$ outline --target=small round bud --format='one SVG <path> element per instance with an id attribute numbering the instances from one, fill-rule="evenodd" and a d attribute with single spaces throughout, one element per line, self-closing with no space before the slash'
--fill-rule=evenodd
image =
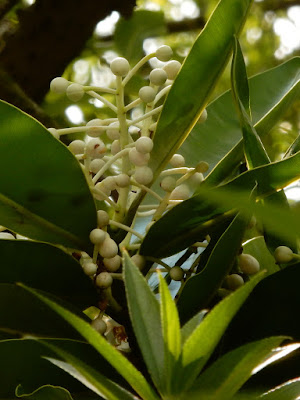
<path id="1" fill-rule="evenodd" d="M 98 137 L 103 133 L 103 129 L 98 129 L 103 126 L 102 120 L 100 119 L 92 119 L 94 120 L 90 120 L 86 125 L 87 129 L 88 128 L 86 132 L 89 137 Z"/>
<path id="2" fill-rule="evenodd" d="M 209 167 L 209 164 L 208 163 L 204 161 L 201 161 L 196 165 L 195 170 L 200 173 L 204 173 L 208 171 Z"/>
<path id="3" fill-rule="evenodd" d="M 107 271 L 111 272 L 115 272 L 120 268 L 121 262 L 121 257 L 118 255 L 114 256 L 116 257 L 108 258 L 104 258 L 103 261 L 104 264 L 107 270 Z"/>
<path id="4" fill-rule="evenodd" d="M 153 148 L 153 142 L 151 138 L 143 136 L 136 140 L 135 145 L 136 150 L 141 153 L 146 154 L 146 153 L 150 153 Z"/>
<path id="5" fill-rule="evenodd" d="M 129 152 L 129 159 L 133 165 L 134 164 L 136 166 L 142 166 L 147 165 L 148 162 L 150 158 L 150 154 L 148 153 L 144 154 L 136 150 L 136 148 L 132 148 Z"/>
<path id="6" fill-rule="evenodd" d="M 285 246 L 280 246 L 275 249 L 274 255 L 276 262 L 280 264 L 285 263 L 287 263 L 293 260 L 294 256 L 294 254 L 292 250 L 289 247 Z"/>
<path id="7" fill-rule="evenodd" d="M 89 169 L 90 171 L 95 174 L 105 165 L 105 161 L 102 159 L 94 159 L 90 162 Z"/>
<path id="8" fill-rule="evenodd" d="M 107 226 L 109 223 L 109 216 L 107 212 L 103 210 L 98 210 L 97 213 L 98 228 L 99 227 L 101 228 Z"/>
<path id="9" fill-rule="evenodd" d="M 152 170 L 149 167 L 145 166 L 140 166 L 142 167 L 137 167 L 133 176 L 136 181 L 141 184 L 146 185 L 150 183 L 153 179 L 153 174 Z"/>
<path id="10" fill-rule="evenodd" d="M 110 196 L 111 192 L 112 191 L 102 185 L 102 182 L 98 182 L 95 186 L 95 189 L 99 190 L 100 191 L 100 192 L 95 193 L 93 193 L 93 195 L 96 199 L 101 201 L 106 200 L 106 197 L 104 196 Z"/>
<path id="11" fill-rule="evenodd" d="M 92 258 L 85 252 L 82 252 L 81 255 L 80 261 L 79 261 L 81 266 L 83 266 L 84 263 L 92 262 Z"/>
<path id="12" fill-rule="evenodd" d="M 160 184 L 161 188 L 165 191 L 167 192 L 171 192 L 175 189 L 176 185 L 176 179 L 170 176 L 166 176 L 168 177 L 163 178 Z"/>
<path id="13" fill-rule="evenodd" d="M 156 92 L 152 87 L 148 86 L 143 86 L 139 91 L 139 96 L 142 101 L 146 103 L 150 103 L 155 99 L 156 93 Z"/>
<path id="14" fill-rule="evenodd" d="M 183 156 L 179 154 L 174 154 L 170 160 L 169 163 L 170 163 L 172 167 L 177 168 L 183 167 L 185 164 L 185 160 Z"/>
<path id="15" fill-rule="evenodd" d="M 112 141 L 117 140 L 120 138 L 119 124 L 118 122 L 114 122 L 109 125 L 107 130 L 106 133 L 107 137 Z"/>
<path id="16" fill-rule="evenodd" d="M 206 109 L 204 109 L 200 116 L 198 120 L 198 123 L 204 123 L 206 121 L 207 117 L 207 113 Z"/>
<path id="17" fill-rule="evenodd" d="M 60 137 L 59 133 L 58 133 L 57 129 L 53 128 L 48 128 L 48 130 L 52 135 L 53 136 L 57 139 L 61 138 Z"/>
<path id="18" fill-rule="evenodd" d="M 225 279 L 225 283 L 228 289 L 233 290 L 235 290 L 242 286 L 244 284 L 244 280 L 243 279 L 240 275 L 236 274 L 230 274 L 232 275 L 228 275 Z"/>
<path id="19" fill-rule="evenodd" d="M 252 275 L 258 272 L 260 268 L 260 265 L 257 259 L 251 255 L 249 254 L 242 254 L 238 257 L 240 270 L 244 273 L 248 275 Z"/>
<path id="20" fill-rule="evenodd" d="M 170 275 L 171 279 L 176 281 L 180 281 L 182 280 L 184 276 L 184 272 L 182 268 L 178 266 L 175 266 L 170 269 Z"/>
<path id="21" fill-rule="evenodd" d="M 165 45 L 161 45 L 156 51 L 156 56 L 159 60 L 164 62 L 169 61 L 173 54 L 173 52 L 170 46 Z"/>
<path id="22" fill-rule="evenodd" d="M 106 147 L 104 143 L 99 139 L 97 138 L 93 138 L 95 139 L 92 139 L 86 144 L 85 151 L 86 156 L 94 159 L 97 158 L 102 158 L 106 151 Z"/>
<path id="23" fill-rule="evenodd" d="M 189 179 L 188 177 L 187 183 L 193 190 L 196 189 L 203 180 L 203 176 L 202 173 L 198 172 L 195 172 Z"/>
<path id="24" fill-rule="evenodd" d="M 126 174 L 120 174 L 116 176 L 115 179 L 117 186 L 121 188 L 128 187 L 130 183 L 130 177 Z"/>
<path id="25" fill-rule="evenodd" d="M 131 257 L 131 261 L 141 270 L 145 267 L 146 263 L 146 260 L 144 256 L 143 258 L 143 256 L 139 254 L 136 254 Z"/>
<path id="26" fill-rule="evenodd" d="M 171 200 L 188 200 L 191 194 L 190 188 L 186 184 L 182 184 L 178 186 L 171 192 L 170 199 Z"/>
<path id="27" fill-rule="evenodd" d="M 105 239 L 101 244 L 99 250 L 100 255 L 104 258 L 111 258 L 115 257 L 118 253 L 118 247 L 115 241 L 112 239 L 107 235 Z"/>
<path id="28" fill-rule="evenodd" d="M 90 240 L 93 244 L 99 244 L 103 243 L 107 235 L 107 233 L 100 229 L 96 228 L 91 231 L 89 236 Z"/>
<path id="29" fill-rule="evenodd" d="M 167 74 L 164 70 L 159 68 L 156 68 L 152 70 L 149 76 L 150 81 L 153 85 L 160 86 L 162 85 L 166 82 L 167 78 Z"/>
<path id="30" fill-rule="evenodd" d="M 111 145 L 111 154 L 114 155 L 115 155 L 121 151 L 121 146 L 119 140 L 114 140 L 112 144 Z"/>
<path id="31" fill-rule="evenodd" d="M 82 266 L 84 273 L 89 276 L 92 276 L 96 274 L 98 267 L 95 263 L 91 262 L 84 262 Z"/>
<path id="32" fill-rule="evenodd" d="M 117 57 L 111 62 L 110 67 L 111 70 L 114 75 L 119 76 L 126 76 L 130 69 L 129 61 L 128 63 L 127 59 L 121 57 Z"/>
<path id="33" fill-rule="evenodd" d="M 181 67 L 181 63 L 176 60 L 173 60 L 169 62 L 163 67 L 163 70 L 166 72 L 167 76 L 168 79 L 173 80 L 175 79 Z"/>
<path id="34" fill-rule="evenodd" d="M 107 328 L 107 326 L 105 322 L 102 318 L 98 317 L 91 322 L 91 326 L 99 333 L 102 335 L 106 332 Z"/>
<path id="35" fill-rule="evenodd" d="M 60 93 L 65 93 L 67 89 L 70 84 L 70 82 L 66 80 L 67 79 L 61 77 L 57 77 L 52 80 L 50 84 L 50 90 L 55 93 L 62 94 Z"/>
<path id="36" fill-rule="evenodd" d="M 113 279 L 109 272 L 101 272 L 96 278 L 96 285 L 101 288 L 107 288 L 111 286 L 113 282 Z"/>
<path id="37" fill-rule="evenodd" d="M 0 232 L 0 239 L 11 240 L 11 239 L 15 239 L 15 236 L 10 233 L 6 232 Z"/>
<path id="38" fill-rule="evenodd" d="M 72 101 L 76 102 L 80 100 L 83 96 L 84 94 L 84 90 L 82 85 L 75 83 L 68 85 L 66 92 L 67 97 Z"/>
<path id="39" fill-rule="evenodd" d="M 83 154 L 85 150 L 85 146 L 86 146 L 85 142 L 81 140 L 73 140 L 68 146 L 69 150 L 75 155 L 79 154 Z"/>
<path id="40" fill-rule="evenodd" d="M 114 176 L 109 176 L 107 177 L 101 181 L 102 186 L 110 190 L 111 191 L 116 189 L 116 181 Z"/>

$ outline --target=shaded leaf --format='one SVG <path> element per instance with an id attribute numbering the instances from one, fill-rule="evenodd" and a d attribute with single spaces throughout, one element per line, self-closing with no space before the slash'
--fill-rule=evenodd
<path id="1" fill-rule="evenodd" d="M 298 398 L 295 396 L 299 396 L 300 390 L 300 378 L 298 378 L 289 381 L 273 389 L 269 392 L 265 393 L 264 395 L 260 397 L 263 400 L 294 400 Z"/>
<path id="2" fill-rule="evenodd" d="M 201 310 L 201 311 L 194 315 L 189 321 L 185 323 L 181 329 L 182 343 L 183 345 L 185 342 L 192 333 L 198 326 L 202 321 L 206 314 L 207 314 L 208 310 Z"/>
<path id="3" fill-rule="evenodd" d="M 68 390 L 65 389 L 61 387 L 48 385 L 43 386 L 37 389 L 33 392 L 31 393 L 27 393 L 23 389 L 21 385 L 19 385 L 16 390 L 16 395 L 18 398 L 22 398 L 30 400 L 72 400 L 72 397 Z"/>

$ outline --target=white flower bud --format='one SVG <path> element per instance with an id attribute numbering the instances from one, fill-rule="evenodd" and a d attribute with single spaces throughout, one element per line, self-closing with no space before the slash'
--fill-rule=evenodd
<path id="1" fill-rule="evenodd" d="M 147 165 L 148 162 L 150 158 L 150 154 L 149 153 L 143 154 L 136 150 L 136 148 L 132 148 L 129 152 L 129 159 L 131 162 L 133 164 L 137 166 L 142 166 Z"/>
<path id="2" fill-rule="evenodd" d="M 235 290 L 242 286 L 244 284 L 244 280 L 243 279 L 240 275 L 236 274 L 230 274 L 232 275 L 228 275 L 225 279 L 225 283 L 228 289 L 233 290 Z"/>
<path id="3" fill-rule="evenodd" d="M 155 99 L 156 93 L 156 92 L 152 87 L 148 86 L 143 86 L 139 91 L 139 96 L 142 101 L 146 103 L 150 103 Z"/>
<path id="4" fill-rule="evenodd" d="M 285 263 L 287 263 L 293 260 L 294 256 L 294 254 L 292 250 L 289 247 L 285 246 L 280 246 L 275 249 L 274 255 L 276 262 L 280 264 Z"/>
<path id="5" fill-rule="evenodd" d="M 102 186 L 110 190 L 111 191 L 116 189 L 117 184 L 114 176 L 109 176 L 102 180 L 101 182 Z"/>
<path id="6" fill-rule="evenodd" d="M 123 188 L 129 186 L 130 182 L 130 177 L 126 174 L 120 174 L 115 177 L 115 180 L 118 187 Z"/>
<path id="7" fill-rule="evenodd" d="M 111 192 L 112 191 L 102 185 L 102 182 L 98 182 L 95 186 L 95 189 L 97 189 L 102 192 L 103 192 L 104 196 L 100 193 L 94 193 L 93 196 L 98 200 L 102 201 L 106 199 L 104 195 L 105 195 L 108 196 L 110 196 Z"/>
<path id="8" fill-rule="evenodd" d="M 164 70 L 159 68 L 154 68 L 150 73 L 149 77 L 150 81 L 153 85 L 160 86 L 164 84 L 166 82 L 167 78 L 167 74 Z"/>
<path id="9" fill-rule="evenodd" d="M 104 125 L 101 119 L 92 119 L 94 120 L 90 120 L 86 125 L 87 129 L 88 128 L 86 132 L 89 137 L 99 137 L 103 132 L 103 130 L 98 128 Z"/>
<path id="10" fill-rule="evenodd" d="M 97 213 L 98 228 L 99 227 L 101 228 L 107 226 L 109 223 L 109 216 L 107 212 L 103 210 L 98 210 Z"/>
<path id="11" fill-rule="evenodd" d="M 102 158 L 106 151 L 106 147 L 104 143 L 99 139 L 97 138 L 93 138 L 95 139 L 92 139 L 86 144 L 85 153 L 87 157 L 90 157 L 94 159 L 97 158 Z"/>
<path id="12" fill-rule="evenodd" d="M 83 154 L 85 150 L 85 146 L 86 146 L 85 142 L 81 140 L 73 140 L 68 146 L 69 150 L 74 154 L 76 155 L 79 154 Z"/>
<path id="13" fill-rule="evenodd" d="M 242 272 L 248 275 L 252 275 L 258 272 L 260 268 L 260 265 L 257 259 L 252 256 L 253 255 L 247 254 L 242 254 L 238 257 L 239 263 L 239 267 Z"/>
<path id="14" fill-rule="evenodd" d="M 80 100 L 83 96 L 84 94 L 84 90 L 82 85 L 76 83 L 72 83 L 67 87 L 66 94 L 68 98 L 72 101 L 76 102 Z"/>
<path id="15" fill-rule="evenodd" d="M 99 244 L 103 243 L 107 235 L 107 233 L 100 229 L 96 228 L 91 231 L 89 236 L 90 240 L 93 244 Z"/>
<path id="16" fill-rule="evenodd" d="M 170 160 L 169 163 L 170 163 L 172 167 L 176 168 L 183 167 L 185 164 L 185 160 L 183 156 L 179 154 L 174 154 Z"/>
<path id="17" fill-rule="evenodd" d="M 114 155 L 115 155 L 121 151 L 121 146 L 119 140 L 114 140 L 112 144 L 111 145 L 111 154 Z"/>
<path id="18" fill-rule="evenodd" d="M 146 154 L 146 153 L 150 153 L 153 148 L 153 142 L 151 138 L 143 136 L 136 140 L 135 145 L 136 150 L 141 153 Z"/>
<path id="19" fill-rule="evenodd" d="M 120 268 L 121 262 L 121 257 L 118 255 L 114 256 L 116 257 L 108 258 L 104 258 L 103 261 L 104 264 L 107 270 L 107 271 L 111 272 L 115 272 Z"/>
<path id="20" fill-rule="evenodd" d="M 176 179 L 170 176 L 166 176 L 168 177 L 163 178 L 160 184 L 161 188 L 165 191 L 167 192 L 171 192 L 175 189 L 176 185 Z"/>
<path id="21" fill-rule="evenodd" d="M 178 266 L 175 266 L 170 269 L 170 275 L 171 279 L 176 281 L 180 281 L 182 280 L 184 276 L 184 272 L 182 268 Z"/>
<path id="22" fill-rule="evenodd" d="M 95 174 L 105 165 L 105 161 L 102 159 L 94 159 L 90 162 L 89 166 L 89 170 L 93 173 Z"/>
<path id="23" fill-rule="evenodd" d="M 114 75 L 119 76 L 126 76 L 130 69 L 130 66 L 126 58 L 118 57 L 111 62 L 110 67 L 111 70 Z"/>
<path id="24" fill-rule="evenodd" d="M 156 56 L 159 60 L 164 62 L 169 61 L 173 54 L 173 52 L 170 46 L 165 45 L 161 45 L 156 51 Z"/>
<path id="25" fill-rule="evenodd" d="M 199 186 L 199 185 L 203 180 L 204 179 L 202 173 L 196 172 L 189 178 L 188 177 L 187 183 L 193 190 L 197 187 Z"/>
<path id="26" fill-rule="evenodd" d="M 11 239 L 15 239 L 15 236 L 10 233 L 6 232 L 0 232 L 0 239 L 11 240 Z"/>
<path id="27" fill-rule="evenodd" d="M 139 254 L 136 254 L 131 257 L 131 261 L 141 270 L 145 267 L 146 263 L 146 260 L 144 256 L 143 258 L 143 256 Z"/>
<path id="28" fill-rule="evenodd" d="M 170 199 L 171 200 L 185 200 L 189 199 L 190 195 L 191 195 L 191 191 L 187 184 L 182 184 L 178 186 L 171 192 Z"/>
<path id="29" fill-rule="evenodd" d="M 200 116 L 198 120 L 198 123 L 202 123 L 206 121 L 207 117 L 207 113 L 206 109 L 204 109 Z"/>
<path id="30" fill-rule="evenodd" d="M 55 93 L 61 94 L 66 92 L 67 88 L 70 84 L 70 82 L 66 80 L 67 79 L 61 77 L 57 77 L 52 80 L 50 84 L 50 90 Z"/>
<path id="31" fill-rule="evenodd" d="M 105 239 L 100 246 L 99 251 L 100 255 L 104 258 L 111 258 L 115 257 L 118 253 L 118 247 L 115 241 L 112 239 L 107 235 Z"/>
<path id="32" fill-rule="evenodd" d="M 111 286 L 113 282 L 113 279 L 109 272 L 101 272 L 98 276 L 97 274 L 96 280 L 95 282 L 98 287 L 103 288 L 107 288 Z"/>
<path id="33" fill-rule="evenodd" d="M 140 166 L 142 167 L 136 167 L 135 172 L 133 176 L 136 181 L 141 184 L 146 185 L 150 183 L 153 179 L 153 173 L 151 169 L 149 167 L 145 166 Z"/>
<path id="34" fill-rule="evenodd" d="M 57 129 L 53 128 L 48 128 L 48 130 L 52 135 L 53 136 L 57 139 L 61 138 L 60 137 L 59 133 L 58 133 Z"/>
<path id="35" fill-rule="evenodd" d="M 97 271 L 98 267 L 95 263 L 91 262 L 84 262 L 82 265 L 83 270 L 86 275 L 91 276 L 95 275 Z"/>
<path id="36" fill-rule="evenodd" d="M 120 138 L 119 124 L 118 122 L 114 122 L 109 125 L 107 130 L 106 133 L 107 137 L 112 141 L 117 140 Z"/>
<path id="37" fill-rule="evenodd" d="M 107 328 L 105 321 L 103 321 L 102 317 L 98 317 L 91 322 L 91 326 L 100 334 L 102 335 L 106 332 Z"/>
<path id="38" fill-rule="evenodd" d="M 173 60 L 169 62 L 163 67 L 163 70 L 166 72 L 167 76 L 168 79 L 173 80 L 175 79 L 181 67 L 181 63 L 176 60 Z"/>
<path id="39" fill-rule="evenodd" d="M 204 173 L 208 171 L 209 167 L 209 164 L 208 163 L 204 161 L 201 161 L 196 165 L 195 170 L 200 173 Z"/>

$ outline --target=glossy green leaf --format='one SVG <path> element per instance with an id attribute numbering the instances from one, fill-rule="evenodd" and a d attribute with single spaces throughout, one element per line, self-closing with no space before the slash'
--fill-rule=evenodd
<path id="1" fill-rule="evenodd" d="M 238 35 L 242 28 L 251 4 L 252 0 L 221 0 L 194 44 L 170 90 L 157 125 L 154 141 L 154 146 L 151 156 L 150 165 L 156 177 L 186 138 L 201 114 L 231 54 L 233 43 L 232 39 L 233 35 Z M 224 18 L 224 15 L 230 15 L 230 18 Z"/>
<path id="2" fill-rule="evenodd" d="M 231 91 L 227 91 L 207 107 L 208 118 L 204 123 L 195 125 L 192 131 L 183 144 L 180 151 L 189 161 L 189 165 L 195 165 L 201 160 L 207 161 L 210 165 L 210 170 L 217 166 L 206 179 L 208 185 L 218 184 L 230 175 L 243 158 L 243 144 L 241 140 L 242 136 L 238 116 L 236 112 Z M 252 119 L 255 129 L 260 137 L 268 133 L 284 113 L 299 96 L 300 86 L 300 57 L 296 57 L 276 67 L 250 78 L 249 85 L 251 101 Z"/>
<path id="3" fill-rule="evenodd" d="M 271 337 L 254 342 L 249 343 L 226 354 L 215 362 L 200 375 L 186 395 L 189 400 L 196 400 L 203 396 L 208 400 L 230 400 L 232 397 L 252 375 L 254 369 L 273 355 L 272 350 L 280 345 L 280 343 L 287 337 Z"/>
<path id="4" fill-rule="evenodd" d="M 208 360 L 231 320 L 249 295 L 255 286 L 264 276 L 264 272 L 260 272 L 253 279 L 218 303 L 208 314 L 201 323 L 188 338 L 183 346 L 182 355 L 182 370 L 177 372 L 180 377 L 181 389 L 183 392 L 190 387 Z"/>
<path id="5" fill-rule="evenodd" d="M 124 253 L 123 261 L 124 279 L 128 306 L 134 332 L 148 370 L 157 388 L 161 391 L 164 386 L 165 379 L 164 374 L 164 343 L 162 335 L 162 328 L 160 315 L 159 304 L 142 274 L 133 263 L 127 253 Z"/>
<path id="6" fill-rule="evenodd" d="M 181 321 L 186 321 L 194 315 L 198 311 L 208 306 L 209 302 L 215 294 L 225 278 L 230 272 L 236 258 L 240 250 L 245 230 L 249 221 L 240 215 L 237 215 L 218 241 L 211 253 L 207 262 L 203 270 L 199 273 L 187 280 L 181 293 L 177 305 Z"/>
<path id="7" fill-rule="evenodd" d="M 108 379 L 103 375 L 70 353 L 63 350 L 59 347 L 44 341 L 49 348 L 58 354 L 58 356 L 62 357 L 65 361 L 47 357 L 47 360 L 68 373 L 98 395 L 110 400 L 133 400 L 137 398 L 114 382 Z"/>
<path id="8" fill-rule="evenodd" d="M 79 307 L 83 309 L 97 303 L 97 293 L 94 285 L 89 277 L 85 275 L 79 263 L 71 256 L 58 248 L 45 243 L 22 240 L 0 240 L 1 265 L 0 272 L 0 283 L 9 283 L 22 282 L 38 289 L 46 291 L 77 305 Z"/>
<path id="9" fill-rule="evenodd" d="M 144 56 L 143 44 L 144 40 L 150 37 L 157 36 L 163 36 L 166 32 L 166 28 L 164 18 L 164 13 L 161 11 L 153 11 L 140 9 L 135 11 L 134 11 L 131 17 L 127 19 L 121 17 L 116 25 L 114 36 L 114 42 L 119 53 L 131 62 L 136 62 Z"/>
<path id="10" fill-rule="evenodd" d="M 177 309 L 174 300 L 173 300 L 167 284 L 161 274 L 159 274 L 159 281 L 160 305 L 161 315 L 162 331 L 164 343 L 164 359 L 166 379 L 166 386 L 168 393 L 170 390 L 171 378 L 177 361 L 179 358 L 181 351 L 181 338 L 180 323 Z"/>
<path id="11" fill-rule="evenodd" d="M 132 387 L 138 394 L 146 400 L 157 400 L 157 397 L 141 373 L 115 348 L 110 344 L 84 320 L 60 305 L 56 302 L 37 291 L 29 288 L 22 285 L 25 289 L 40 300 L 64 319 L 73 327 L 107 360 Z"/>
<path id="12" fill-rule="evenodd" d="M 300 391 L 300 378 L 296 378 L 296 379 L 291 380 L 275 388 L 264 394 L 261 398 L 261 399 L 266 400 L 296 400 L 299 395 Z"/>
<path id="13" fill-rule="evenodd" d="M 17 387 L 16 391 L 16 395 L 18 398 L 22 398 L 28 400 L 73 400 L 73 399 L 69 391 L 61 387 L 49 385 L 45 385 L 35 390 L 34 392 L 28 393 L 25 392 L 21 385 Z"/>
<path id="14" fill-rule="evenodd" d="M 182 344 L 186 343 L 185 342 L 192 333 L 198 326 L 202 321 L 206 314 L 207 314 L 208 310 L 202 310 L 195 315 L 187 322 L 185 323 L 181 329 Z"/>
<path id="15" fill-rule="evenodd" d="M 68 149 L 51 135 L 39 122 L 15 107 L 0 101 L 0 118 L 1 122 L 0 135 L 0 169 L 6 172 L 1 175 L 0 188 L 0 223 L 10 229 L 27 237 L 79 249 L 90 250 L 89 233 L 96 225 L 96 211 L 93 198 L 88 187 L 86 179 L 78 162 Z"/>

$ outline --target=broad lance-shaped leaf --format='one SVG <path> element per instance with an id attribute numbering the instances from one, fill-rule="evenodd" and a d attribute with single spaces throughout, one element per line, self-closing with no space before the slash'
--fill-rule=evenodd
<path id="1" fill-rule="evenodd" d="M 264 277 L 264 271 L 257 275 L 250 281 L 233 293 L 228 296 L 219 303 L 209 312 L 201 323 L 188 338 L 184 344 L 182 351 L 182 359 L 177 369 L 178 383 L 177 390 L 183 392 L 189 389 L 205 365 L 225 331 L 228 325 L 238 310 L 244 302 L 258 282 Z"/>
<path id="2" fill-rule="evenodd" d="M 185 322 L 194 315 L 197 311 L 202 309 L 207 306 L 226 276 L 230 271 L 241 247 L 245 229 L 248 223 L 248 219 L 241 215 L 237 215 L 227 229 L 220 238 L 212 251 L 206 264 L 203 270 L 199 273 L 187 280 L 181 293 L 177 305 L 181 321 Z"/>
<path id="3" fill-rule="evenodd" d="M 264 269 L 267 270 L 267 274 L 272 274 L 279 271 L 280 267 L 276 263 L 275 259 L 271 255 L 267 247 L 263 236 L 258 236 L 251 239 L 243 243 L 243 253 L 251 255 L 257 259 L 260 265 L 260 269 Z"/>
<path id="4" fill-rule="evenodd" d="M 268 359 L 273 356 L 272 350 L 279 346 L 281 342 L 288 337 L 272 337 L 249 343 L 226 354 L 215 362 L 200 375 L 186 395 L 189 400 L 197 400 L 205 395 L 205 400 L 230 400 L 250 377 L 253 373 L 253 370 Z"/>
<path id="5" fill-rule="evenodd" d="M 181 351 L 181 338 L 180 323 L 177 309 L 174 300 L 173 300 L 167 284 L 161 274 L 159 274 L 159 287 L 160 299 L 161 303 L 160 305 L 161 315 L 162 331 L 164 343 L 164 358 L 166 381 L 165 383 L 167 392 L 170 392 L 171 388 L 171 378 L 176 367 L 176 363 L 179 358 Z"/>
<path id="6" fill-rule="evenodd" d="M 142 274 L 131 260 L 127 253 L 123 252 L 123 266 L 125 287 L 129 312 L 135 335 L 144 359 L 153 380 L 159 391 L 163 390 L 165 386 L 164 365 L 164 343 L 162 335 L 162 329 L 159 304 Z"/>
<path id="7" fill-rule="evenodd" d="M 94 201 L 89 189 L 88 184 L 79 163 L 67 148 L 50 134 L 39 122 L 15 107 L 4 102 L 0 101 L 0 118 L 1 122 L 0 143 L 0 168 L 2 172 L 0 183 L 0 223 L 13 231 L 34 239 L 57 244 L 76 249 L 91 250 L 91 245 L 89 241 L 89 233 L 96 225 L 96 211 Z"/>
<path id="8" fill-rule="evenodd" d="M 97 292 L 90 278 L 84 273 L 82 268 L 78 262 L 70 255 L 66 253 L 59 248 L 46 243 L 29 241 L 30 240 L 6 240 L 2 239 L 0 243 L 1 264 L 0 271 L 0 283 L 10 283 L 21 282 L 30 285 L 35 288 L 51 293 L 68 301 L 83 309 L 97 303 Z"/>
<path id="9" fill-rule="evenodd" d="M 23 388 L 20 384 L 16 389 L 16 396 L 23 399 L 28 400 L 73 400 L 73 399 L 69 391 L 62 387 L 55 386 L 49 385 L 45 385 L 33 391 L 33 392 L 29 393 L 23 389 Z"/>
<path id="10" fill-rule="evenodd" d="M 227 63 L 231 53 L 233 44 L 232 39 L 233 35 L 238 35 L 244 25 L 252 0 L 221 0 L 194 44 L 181 69 L 168 95 L 158 122 L 154 140 L 154 146 L 151 156 L 150 165 L 156 178 L 170 158 L 183 142 L 197 121 L 207 103 L 208 99 Z M 231 18 L 225 18 L 228 14 Z"/>
<path id="11" fill-rule="evenodd" d="M 110 363 L 143 399 L 148 400 L 158 400 L 156 395 L 143 376 L 132 364 L 100 335 L 91 326 L 91 325 L 64 307 L 39 292 L 24 285 L 22 285 L 27 291 L 41 300 L 45 304 L 53 310 L 65 320 L 73 327 Z"/>
<path id="12" fill-rule="evenodd" d="M 300 378 L 295 378 L 273 389 L 266 393 L 264 393 L 262 399 L 265 400 L 293 400 L 297 399 L 297 396 L 299 396 L 300 390 Z"/>
<path id="13" fill-rule="evenodd" d="M 208 311 L 209 310 L 206 309 L 202 310 L 195 315 L 187 322 L 182 326 L 181 330 L 182 344 L 186 343 L 185 342 L 192 333 L 196 328 L 202 321 Z"/>

